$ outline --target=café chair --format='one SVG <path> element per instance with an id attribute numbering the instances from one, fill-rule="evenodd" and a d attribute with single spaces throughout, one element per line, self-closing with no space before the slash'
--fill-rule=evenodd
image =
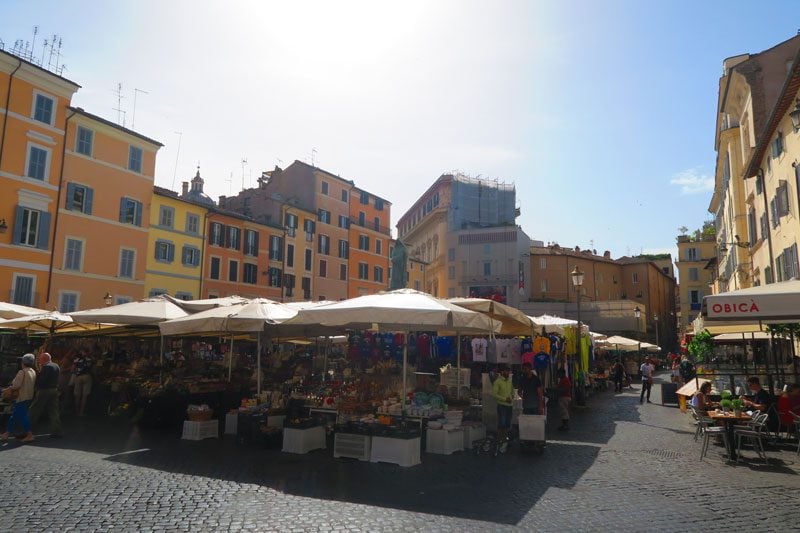
<path id="1" fill-rule="evenodd" d="M 797 438 L 798 442 L 797 454 L 800 455 L 800 416 L 790 411 L 789 413 L 794 420 L 794 431 Z"/>
<path id="2" fill-rule="evenodd" d="M 713 436 L 722 438 L 725 446 L 726 451 L 731 449 L 731 448 L 726 429 L 722 426 L 710 425 L 706 426 L 704 421 L 703 423 L 704 427 L 702 432 L 703 436 L 703 443 L 701 449 L 700 461 L 707 455 L 711 437 Z M 713 424 L 713 420 L 710 419 Z M 729 456 L 728 460 L 730 460 Z"/>
<path id="3" fill-rule="evenodd" d="M 695 421 L 696 429 L 694 437 L 695 443 L 703 433 L 705 429 L 709 427 L 713 427 L 715 424 L 714 420 L 708 417 L 703 415 L 698 409 L 690 404 L 689 407 L 691 411 L 692 416 Z"/>
<path id="4" fill-rule="evenodd" d="M 748 440 L 752 442 L 754 450 L 758 453 L 759 457 L 764 459 L 765 464 L 768 464 L 768 460 L 764 446 L 764 438 L 767 437 L 767 422 L 769 417 L 769 413 L 761 413 L 754 422 L 752 429 L 734 429 L 734 435 L 736 440 L 737 458 L 738 463 L 741 458 L 742 440 Z"/>

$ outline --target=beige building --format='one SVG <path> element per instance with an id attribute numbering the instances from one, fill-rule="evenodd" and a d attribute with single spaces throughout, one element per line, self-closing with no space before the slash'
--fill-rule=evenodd
<path id="1" fill-rule="evenodd" d="M 407 252 L 409 276 L 417 266 L 426 268 L 421 280 L 422 290 L 436 296 L 445 298 L 467 296 L 490 298 L 515 306 L 528 299 L 530 291 L 526 278 L 530 262 L 530 239 L 514 222 L 519 213 L 515 205 L 515 191 L 512 185 L 458 175 L 445 174 L 441 176 L 400 219 L 397 225 L 399 241 L 404 245 Z"/>
<path id="2" fill-rule="evenodd" d="M 715 273 L 715 266 L 717 259 L 717 244 L 713 236 L 695 238 L 683 234 L 677 238 L 678 252 L 678 258 L 676 262 L 680 283 L 678 287 L 679 293 L 678 300 L 679 304 L 678 313 L 678 330 L 681 335 L 686 332 L 688 328 L 701 311 L 703 296 L 711 294 Z M 707 268 L 710 262 L 713 268 Z"/>
<path id="3" fill-rule="evenodd" d="M 775 281 L 786 273 L 782 262 L 780 277 L 775 273 L 779 256 L 796 262 L 795 230 L 789 210 L 792 196 L 784 185 L 795 180 L 792 164 L 794 159 L 785 155 L 793 141 L 791 120 L 772 116 L 781 97 L 787 74 L 800 48 L 800 36 L 796 36 L 758 54 L 743 54 L 726 59 L 723 64 L 723 75 L 720 79 L 715 144 L 717 154 L 714 191 L 708 210 L 714 215 L 717 240 L 717 256 L 712 283 L 714 292 L 724 292 Z M 764 145 L 759 155 L 753 149 Z M 794 95 L 784 95 L 793 102 Z"/>
<path id="4" fill-rule="evenodd" d="M 551 312 L 572 318 L 577 317 L 576 292 L 570 273 L 577 267 L 585 273 L 580 295 L 583 320 L 589 323 L 595 331 L 613 334 L 621 334 L 655 343 L 671 350 L 676 339 L 675 314 L 675 280 L 668 265 L 669 257 L 651 256 L 612 258 L 609 251 L 601 256 L 590 250 L 573 249 L 552 245 L 530 247 L 531 301 L 521 307 L 527 314 L 534 315 Z M 639 320 L 634 317 L 636 307 L 640 312 Z"/>

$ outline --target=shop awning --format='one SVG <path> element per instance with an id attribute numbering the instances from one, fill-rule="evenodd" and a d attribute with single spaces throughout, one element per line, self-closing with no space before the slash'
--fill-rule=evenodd
<path id="1" fill-rule="evenodd" d="M 494 321 L 500 322 L 501 328 L 498 333 L 502 335 L 531 335 L 534 324 L 531 319 L 521 311 L 515 308 L 493 300 L 478 298 L 450 298 L 447 301 L 460 307 L 481 313 L 489 317 Z"/>
<path id="2" fill-rule="evenodd" d="M 768 333 L 760 331 L 759 332 L 743 333 L 725 333 L 714 336 L 714 342 L 739 341 L 764 340 L 769 340 L 770 336 Z"/>
<path id="3" fill-rule="evenodd" d="M 704 297 L 702 313 L 707 321 L 717 321 L 776 322 L 788 323 L 800 322 L 800 280 L 791 280 L 754 287 Z"/>

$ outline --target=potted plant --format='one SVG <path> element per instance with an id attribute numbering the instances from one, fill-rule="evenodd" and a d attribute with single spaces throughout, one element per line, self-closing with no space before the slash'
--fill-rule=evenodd
<path id="1" fill-rule="evenodd" d="M 733 409 L 733 402 L 731 399 L 732 395 L 731 391 L 727 390 L 723 390 L 721 393 L 721 397 L 720 406 L 724 412 L 728 412 Z"/>
<path id="2" fill-rule="evenodd" d="M 731 401 L 732 406 L 734 413 L 735 417 L 741 417 L 742 415 L 742 411 L 744 407 L 744 403 L 743 400 L 737 398 Z"/>

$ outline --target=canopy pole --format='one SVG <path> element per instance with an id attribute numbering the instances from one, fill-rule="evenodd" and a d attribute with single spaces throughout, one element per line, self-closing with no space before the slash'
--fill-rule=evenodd
<path id="1" fill-rule="evenodd" d="M 165 337 L 162 335 L 160 335 L 160 348 L 159 371 L 159 385 L 163 384 L 163 364 L 165 348 Z"/>
<path id="2" fill-rule="evenodd" d="M 327 377 L 327 371 L 328 359 L 330 347 L 330 336 L 326 335 L 326 339 L 324 349 L 323 366 L 323 370 L 322 381 L 325 382 Z"/>
<path id="3" fill-rule="evenodd" d="M 229 359 L 229 363 L 228 382 L 231 382 L 232 376 L 233 354 L 234 340 L 234 336 L 232 333 L 230 340 Z"/>
<path id="4" fill-rule="evenodd" d="M 262 345 L 262 331 L 259 331 L 257 338 L 257 382 L 257 395 L 260 395 L 261 391 L 262 379 L 261 367 Z"/>
<path id="5" fill-rule="evenodd" d="M 459 332 L 457 335 L 457 381 L 456 379 L 457 385 L 457 398 L 460 399 L 461 393 L 461 336 Z"/>
<path id="6" fill-rule="evenodd" d="M 404 345 L 403 358 L 403 366 L 402 389 L 402 397 L 401 404 L 405 414 L 405 409 L 407 394 L 406 395 L 407 387 L 407 374 L 408 356 L 408 352 L 409 332 L 405 330 L 404 335 L 405 341 Z"/>

